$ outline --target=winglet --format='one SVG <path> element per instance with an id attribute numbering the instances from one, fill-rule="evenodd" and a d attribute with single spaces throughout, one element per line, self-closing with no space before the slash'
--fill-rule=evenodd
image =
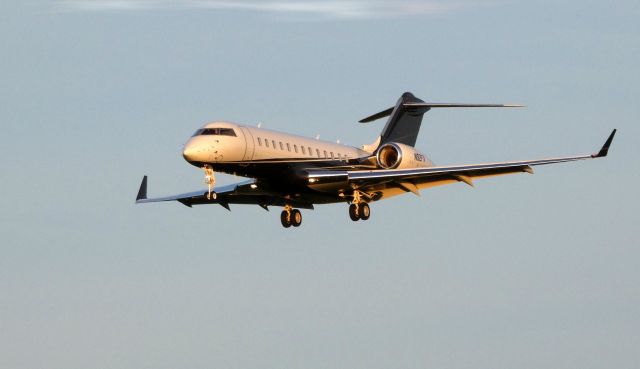
<path id="1" fill-rule="evenodd" d="M 147 198 L 147 176 L 145 175 L 142 180 L 136 199 L 136 201 L 142 200 Z"/>
<path id="2" fill-rule="evenodd" d="M 227 202 L 219 201 L 218 202 L 219 206 L 220 205 L 229 211 L 231 211 L 229 204 Z"/>
<path id="3" fill-rule="evenodd" d="M 617 130 L 618 129 L 614 129 L 608 138 L 605 143 L 597 154 L 593 154 L 591 155 L 593 158 L 606 157 L 608 153 L 609 148 L 611 144 Z"/>

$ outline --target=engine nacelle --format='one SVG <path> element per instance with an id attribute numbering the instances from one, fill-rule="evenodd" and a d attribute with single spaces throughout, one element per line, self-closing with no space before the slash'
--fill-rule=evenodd
<path id="1" fill-rule="evenodd" d="M 378 148 L 376 155 L 377 165 L 383 169 L 397 169 L 423 167 L 433 166 L 433 163 L 424 155 L 420 153 L 412 147 L 401 143 L 386 143 Z"/>

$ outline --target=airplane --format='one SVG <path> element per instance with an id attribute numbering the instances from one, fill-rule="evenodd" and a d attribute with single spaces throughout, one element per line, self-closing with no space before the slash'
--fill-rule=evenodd
<path id="1" fill-rule="evenodd" d="M 177 201 L 189 207 L 205 204 L 218 204 L 231 211 L 230 204 L 255 204 L 268 211 L 270 206 L 283 207 L 280 218 L 283 227 L 300 227 L 302 221 L 301 209 L 312 209 L 318 204 L 347 203 L 349 216 L 354 221 L 369 219 L 371 212 L 369 204 L 407 193 L 420 194 L 420 190 L 442 185 L 460 182 L 472 186 L 475 179 L 518 173 L 533 173 L 534 166 L 606 157 L 617 129 L 614 129 L 598 152 L 593 154 L 532 160 L 446 166 L 437 166 L 424 154 L 414 149 L 423 117 L 429 110 L 441 108 L 524 107 L 517 104 L 488 104 L 430 103 L 417 98 L 411 92 L 405 92 L 394 106 L 363 119 L 359 123 L 368 123 L 388 116 L 387 123 L 375 142 L 360 148 L 236 123 L 217 121 L 206 124 L 195 132 L 184 145 L 183 156 L 187 162 L 203 170 L 207 189 L 165 197 L 147 198 L 147 175 L 143 177 L 136 199 L 137 204 L 154 202 Z M 242 182 L 214 189 L 215 171 L 250 178 Z"/>

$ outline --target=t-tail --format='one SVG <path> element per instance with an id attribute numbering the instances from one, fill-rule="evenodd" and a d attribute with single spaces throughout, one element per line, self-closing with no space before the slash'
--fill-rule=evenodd
<path id="1" fill-rule="evenodd" d="M 479 104 L 457 103 L 432 103 L 426 102 L 416 97 L 411 92 L 405 92 L 398 100 L 395 106 L 370 116 L 359 121 L 361 123 L 368 123 L 385 117 L 389 117 L 385 126 L 379 138 L 372 148 L 372 151 L 387 143 L 400 143 L 414 147 L 417 139 L 424 114 L 433 108 L 486 107 L 522 107 L 525 105 L 515 104 Z"/>

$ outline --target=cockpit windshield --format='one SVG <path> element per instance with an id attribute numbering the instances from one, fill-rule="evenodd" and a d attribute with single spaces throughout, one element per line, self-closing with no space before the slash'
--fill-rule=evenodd
<path id="1" fill-rule="evenodd" d="M 214 135 L 231 136 L 235 137 L 236 135 L 233 129 L 229 128 L 203 128 L 198 130 L 194 133 L 192 137 L 198 136 L 201 135 Z"/>

